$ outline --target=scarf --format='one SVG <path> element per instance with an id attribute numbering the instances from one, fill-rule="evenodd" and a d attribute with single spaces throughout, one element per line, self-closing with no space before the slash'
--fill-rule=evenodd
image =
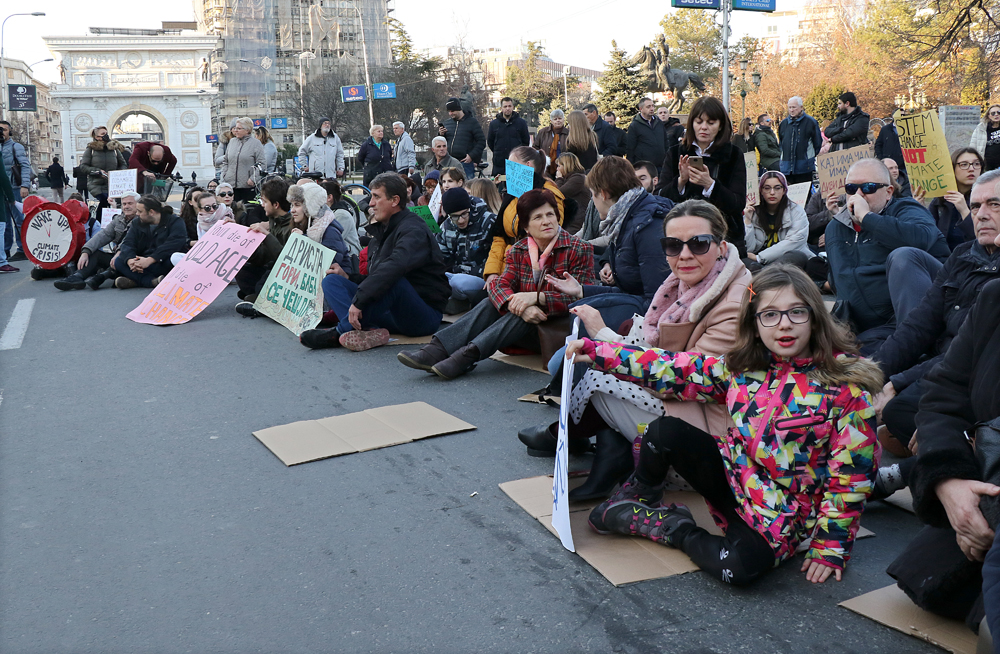
<path id="1" fill-rule="evenodd" d="M 199 211 L 197 220 L 197 224 L 202 233 L 206 233 L 215 223 L 224 218 L 227 214 L 233 218 L 233 214 L 230 208 L 221 202 L 215 212 L 209 215 L 205 215 Z"/>
<path id="2" fill-rule="evenodd" d="M 542 272 L 545 270 L 546 266 L 559 235 L 557 231 L 556 236 L 552 238 L 540 256 L 538 246 L 535 240 L 529 236 L 527 238 L 527 243 L 532 270 L 536 288 L 538 288 Z"/>
<path id="3" fill-rule="evenodd" d="M 609 236 L 608 243 L 615 241 L 624 219 L 632 207 L 645 192 L 642 187 L 637 187 L 625 192 L 610 209 L 607 218 L 601 223 L 600 230 L 600 236 Z"/>
<path id="4" fill-rule="evenodd" d="M 651 347 L 657 347 L 659 343 L 659 324 L 678 324 L 691 321 L 691 305 L 708 290 L 717 279 L 726 265 L 728 259 L 720 258 L 715 263 L 709 273 L 700 282 L 690 287 L 672 272 L 656 292 L 644 317 L 642 329 L 644 338 Z"/>

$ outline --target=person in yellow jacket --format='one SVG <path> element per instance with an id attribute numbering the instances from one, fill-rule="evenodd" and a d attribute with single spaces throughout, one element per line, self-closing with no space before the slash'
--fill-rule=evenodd
<path id="1" fill-rule="evenodd" d="M 487 285 L 492 278 L 500 275 L 505 267 L 505 259 L 507 251 L 518 240 L 517 231 L 517 198 L 505 192 L 498 217 L 494 224 L 492 234 L 492 246 L 483 272 Z M 544 176 L 546 161 L 545 155 L 529 146 L 519 146 L 510 153 L 509 159 L 535 169 L 533 188 L 543 188 L 553 193 L 559 206 L 560 226 L 567 212 L 564 207 L 567 202 L 575 205 L 575 201 L 567 199 L 554 182 Z M 568 214 L 576 213 L 575 209 Z"/>

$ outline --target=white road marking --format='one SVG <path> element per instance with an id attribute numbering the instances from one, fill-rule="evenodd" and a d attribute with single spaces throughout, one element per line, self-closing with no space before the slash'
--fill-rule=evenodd
<path id="1" fill-rule="evenodd" d="M 7 350 L 17 349 L 21 347 L 25 335 L 27 331 L 35 300 L 33 297 L 29 299 L 23 299 L 18 301 L 6 326 L 0 338 L 0 351 Z"/>

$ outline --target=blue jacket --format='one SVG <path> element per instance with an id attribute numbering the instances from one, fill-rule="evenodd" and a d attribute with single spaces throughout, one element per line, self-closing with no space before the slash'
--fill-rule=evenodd
<path id="1" fill-rule="evenodd" d="M 335 255 L 333 262 L 340 265 L 346 269 L 345 260 L 349 250 L 343 237 L 343 228 L 335 218 L 330 223 L 324 231 L 320 241 L 322 245 L 334 251 Z"/>
<path id="2" fill-rule="evenodd" d="M 822 135 L 817 120 L 804 113 L 797 119 L 787 117 L 780 123 L 778 133 L 781 151 L 780 171 L 785 175 L 794 174 L 805 174 L 815 172 L 815 157 L 822 146 Z"/>
<path id="3" fill-rule="evenodd" d="M 928 211 L 918 202 L 910 198 L 891 199 L 881 214 L 870 212 L 863 218 L 860 231 L 856 230 L 846 211 L 839 212 L 828 224 L 825 233 L 826 248 L 830 269 L 830 280 L 839 300 L 846 303 L 850 321 L 856 333 L 888 324 L 893 320 L 894 315 L 887 281 L 886 264 L 888 254 L 898 247 L 914 247 L 925 251 L 944 263 L 950 253 L 945 238 L 938 229 Z"/>
<path id="4" fill-rule="evenodd" d="M 584 286 L 584 297 L 603 293 L 620 292 L 643 297 L 649 303 L 670 272 L 659 241 L 663 234 L 663 219 L 674 205 L 673 201 L 644 192 L 632 205 L 623 220 L 616 239 L 610 243 L 601 257 L 601 261 L 608 261 L 615 276 L 616 286 Z"/>

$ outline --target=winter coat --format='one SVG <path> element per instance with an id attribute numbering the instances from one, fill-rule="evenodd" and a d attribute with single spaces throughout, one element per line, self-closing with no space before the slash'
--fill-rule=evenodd
<path id="1" fill-rule="evenodd" d="M 759 163 L 760 167 L 769 170 L 778 170 L 780 165 L 781 152 L 776 135 L 770 126 L 762 126 L 758 125 L 751 139 L 752 146 L 759 154 Z"/>
<path id="2" fill-rule="evenodd" d="M 273 173 L 277 171 L 277 163 L 278 153 L 276 145 L 273 140 L 269 140 L 267 143 L 263 143 L 265 168 L 264 169 L 265 173 Z"/>
<path id="3" fill-rule="evenodd" d="M 451 118 L 445 120 L 443 124 L 446 130 L 444 136 L 448 141 L 448 151 L 451 156 L 460 161 L 469 155 L 473 163 L 479 163 L 486 145 L 486 138 L 477 119 L 469 113 L 465 113 L 461 120 L 457 121 Z"/>
<path id="4" fill-rule="evenodd" d="M 684 136 L 686 129 L 684 125 L 676 118 L 672 116 L 665 122 L 666 128 L 666 145 L 667 149 L 676 148 L 680 143 Z"/>
<path id="5" fill-rule="evenodd" d="M 358 152 L 357 160 L 364 173 L 364 178 L 370 182 L 374 177 L 383 172 L 393 171 L 392 151 L 389 143 L 384 137 L 379 145 L 375 143 L 374 138 L 370 136 L 362 145 Z"/>
<path id="6" fill-rule="evenodd" d="M 682 400 L 724 404 L 735 425 L 716 440 L 740 517 L 768 541 L 778 562 L 793 557 L 801 542 L 812 537 L 806 559 L 818 559 L 832 568 L 843 569 L 849 558 L 867 496 L 871 493 L 881 451 L 875 437 L 875 415 L 870 394 L 854 384 L 824 385 L 808 376 L 815 367 L 810 358 L 785 359 L 772 356 L 771 365 L 764 370 L 735 373 L 728 369 L 725 359 L 696 352 L 672 352 L 599 342 L 592 367 Z"/>
<path id="7" fill-rule="evenodd" d="M 898 133 L 893 122 L 887 124 L 882 127 L 876 140 L 874 146 L 875 159 L 893 158 L 902 174 L 905 169 L 905 162 Z"/>
<path id="8" fill-rule="evenodd" d="M 460 161 L 449 155 L 447 155 L 439 162 L 434 154 L 424 168 L 424 177 L 433 170 L 437 170 L 439 171 L 448 168 L 454 167 L 464 171 L 463 165 Z"/>
<path id="9" fill-rule="evenodd" d="M 689 181 L 682 192 L 678 190 L 679 170 L 679 157 L 695 155 L 697 146 L 693 144 L 687 147 L 682 143 L 676 148 L 671 148 L 663 161 L 662 170 L 656 190 L 657 194 L 669 198 L 677 203 L 690 199 L 704 199 L 717 207 L 726 219 L 729 228 L 727 238 L 744 253 L 744 227 L 743 212 L 746 202 L 746 170 L 744 156 L 735 146 L 727 142 L 718 146 L 710 153 L 703 156 L 703 161 L 715 183 L 709 196 L 704 195 L 704 188 Z"/>
<path id="10" fill-rule="evenodd" d="M 108 172 L 127 169 L 128 165 L 124 156 L 122 144 L 115 140 L 111 140 L 107 142 L 94 140 L 89 143 L 80 163 L 79 168 L 87 178 L 87 190 L 93 196 L 101 194 L 107 194 L 109 190 L 109 178 L 102 175 L 91 173 Z"/>
<path id="11" fill-rule="evenodd" d="M 362 311 L 384 296 L 398 280 L 405 278 L 410 283 L 421 299 L 435 311 L 443 312 L 451 294 L 451 290 L 441 252 L 433 235 L 423 220 L 408 210 L 403 209 L 392 216 L 387 223 L 371 223 L 365 229 L 372 238 L 367 248 L 367 276 L 354 275 L 352 280 L 359 284 L 352 304 Z"/>
<path id="12" fill-rule="evenodd" d="M 598 140 L 598 150 L 600 155 L 605 157 L 619 155 L 619 139 L 613 128 L 599 116 L 592 126 L 592 128 Z"/>
<path id="13" fill-rule="evenodd" d="M 109 244 L 113 244 L 117 250 L 124 239 L 133 221 L 136 220 L 135 216 L 127 220 L 122 213 L 118 213 L 113 218 L 111 222 L 97 233 L 92 236 L 82 247 L 82 251 L 90 255 L 100 250 Z"/>
<path id="14" fill-rule="evenodd" d="M 64 188 L 66 183 L 65 171 L 61 164 L 55 162 L 46 169 L 46 176 L 52 188 Z"/>
<path id="15" fill-rule="evenodd" d="M 920 401 L 916 424 L 919 435 L 919 456 L 909 479 L 915 512 L 926 523 L 937 527 L 950 528 L 948 517 L 936 493 L 937 483 L 949 479 L 982 480 L 982 471 L 967 436 L 974 435 L 976 423 L 991 420 L 1000 415 L 1000 375 L 995 374 L 1000 367 L 1000 350 L 996 349 L 997 333 L 1000 328 L 1000 281 L 994 280 L 982 287 L 981 293 L 942 359 L 923 380 L 924 394 Z"/>
<path id="16" fill-rule="evenodd" d="M 445 267 L 448 272 L 482 277 L 491 242 L 490 236 L 497 216 L 488 210 L 486 203 L 478 198 L 469 198 L 473 201 L 468 225 L 462 230 L 458 229 L 450 218 L 445 219 L 441 226 L 442 231 L 435 236 L 443 257 Z"/>
<path id="17" fill-rule="evenodd" d="M 263 146 L 260 141 L 251 135 L 240 138 L 233 138 L 227 145 L 226 151 L 222 165 L 222 181 L 229 183 L 235 189 L 244 189 L 251 188 L 249 180 L 256 177 L 255 166 L 265 165 L 265 155 Z"/>
<path id="18" fill-rule="evenodd" d="M 177 215 L 171 212 L 161 214 L 160 222 L 156 225 L 144 223 L 138 218 L 134 218 L 121 244 L 118 257 L 120 262 L 126 262 L 136 257 L 151 257 L 159 262 L 169 262 L 172 253 L 187 251 L 189 244 L 188 234 L 183 220 Z"/>
<path id="19" fill-rule="evenodd" d="M 654 163 L 662 162 L 667 155 L 667 125 L 654 114 L 651 121 L 644 120 L 641 114 L 636 114 L 628 127 L 626 141 L 626 157 L 630 162 L 647 161 Z"/>
<path id="20" fill-rule="evenodd" d="M 557 179 L 556 184 L 565 197 L 573 199 L 576 203 L 576 210 L 573 216 L 567 216 L 564 222 L 564 228 L 573 235 L 582 227 L 585 210 L 592 198 L 592 193 L 586 185 L 586 173 L 574 173 L 567 178 Z"/>
<path id="21" fill-rule="evenodd" d="M 592 143 L 586 150 L 581 151 L 571 148 L 567 148 L 567 151 L 577 156 L 586 171 L 589 172 L 598 161 L 598 152 L 596 147 Z"/>
<path id="22" fill-rule="evenodd" d="M 284 247 L 290 237 L 292 228 L 292 222 L 290 213 L 277 216 L 271 216 L 267 218 L 269 229 L 269 234 L 277 239 L 281 246 Z"/>
<path id="23" fill-rule="evenodd" d="M 836 215 L 826 228 L 826 248 L 830 270 L 830 280 L 839 300 L 847 305 L 849 319 L 857 334 L 872 328 L 888 324 L 894 317 L 886 275 L 886 263 L 889 253 L 899 247 L 915 247 L 925 251 L 943 262 L 950 254 L 947 244 L 927 210 L 916 199 L 892 199 L 880 214 L 871 212 L 864 216 L 861 227 L 856 227 L 845 209 Z"/>
<path id="24" fill-rule="evenodd" d="M 401 171 L 405 174 L 408 174 L 410 168 L 417 169 L 417 161 L 414 143 L 409 133 L 404 132 L 401 136 L 397 138 L 393 152 L 393 170 Z"/>
<path id="25" fill-rule="evenodd" d="M 975 238 L 974 219 L 972 215 L 963 218 L 957 208 L 943 197 L 936 197 L 931 202 L 928 208 L 939 230 L 945 237 L 949 248 L 953 250 L 960 245 Z M 971 191 L 965 194 L 966 206 L 970 203 Z"/>
<path id="26" fill-rule="evenodd" d="M 552 151 L 552 145 L 557 134 L 551 124 L 538 130 L 535 136 L 534 143 L 534 148 L 543 153 L 549 160 L 549 173 L 555 175 L 555 161 L 557 157 L 566 151 L 569 131 L 568 126 L 564 125 L 558 133 L 559 139 L 554 154 Z"/>
<path id="27" fill-rule="evenodd" d="M 1000 277 L 1000 249 L 989 253 L 976 240 L 958 246 L 947 260 L 918 306 L 896 328 L 894 332 L 883 344 L 874 357 L 880 364 L 887 378 L 898 392 L 924 377 L 943 357 L 984 287 L 989 282 Z"/>
<path id="28" fill-rule="evenodd" d="M 498 175 L 505 174 L 505 163 L 514 148 L 531 144 L 527 123 L 515 110 L 509 119 L 504 118 L 502 112 L 498 113 L 495 119 L 491 121 L 488 128 L 487 145 L 493 154 L 492 169 L 492 175 Z"/>
<path id="29" fill-rule="evenodd" d="M 814 191 L 807 201 L 805 209 L 809 223 L 809 233 L 808 242 L 810 245 L 818 247 L 818 241 L 821 235 L 825 234 L 826 228 L 834 214 L 827 209 L 825 200 L 820 193 Z M 841 196 L 841 199 L 846 200 L 846 196 Z"/>
<path id="30" fill-rule="evenodd" d="M 740 133 L 735 133 L 731 139 L 731 143 L 744 154 L 748 153 L 751 148 L 751 141 L 745 138 Z"/>
<path id="31" fill-rule="evenodd" d="M 779 123 L 778 136 L 781 151 L 780 172 L 786 175 L 812 174 L 815 170 L 815 157 L 822 147 L 823 143 L 822 134 L 818 122 L 812 117 L 802 112 L 798 118 L 787 117 Z"/>
<path id="32" fill-rule="evenodd" d="M 0 145 L 0 153 L 2 153 L 2 158 L 4 167 L 7 173 L 8 179 L 12 187 L 19 185 L 15 183 L 14 174 L 15 158 L 20 167 L 20 187 L 26 188 L 30 188 L 30 180 L 35 177 L 25 147 L 11 138 L 9 138 Z"/>
<path id="33" fill-rule="evenodd" d="M 177 160 L 170 150 L 168 146 L 149 142 L 140 142 L 134 144 L 132 153 L 128 160 L 128 168 L 137 170 L 137 174 L 141 175 L 143 171 L 149 170 L 151 172 L 163 175 L 170 175 L 176 166 Z M 158 164 L 154 164 L 149 157 L 149 152 L 154 145 L 160 145 L 164 151 L 162 159 Z"/>
<path id="34" fill-rule="evenodd" d="M 607 293 L 620 292 L 644 298 L 647 305 L 670 272 L 660 242 L 663 232 L 663 220 L 674 204 L 671 200 L 658 197 L 642 191 L 641 195 L 634 201 L 623 218 L 616 239 L 609 242 L 599 261 L 609 263 L 615 276 L 616 286 L 584 286 L 584 297 Z"/>
<path id="35" fill-rule="evenodd" d="M 752 225 L 746 228 L 745 239 L 747 251 L 755 254 L 759 263 L 763 265 L 774 261 L 783 255 L 795 251 L 801 252 L 811 259 L 814 254 L 808 247 L 809 221 L 803 208 L 794 202 L 788 201 L 787 206 L 780 219 L 782 225 L 777 229 L 778 239 L 776 244 L 766 248 L 767 234 L 756 211 L 751 221 Z"/>
<path id="36" fill-rule="evenodd" d="M 336 219 L 335 213 L 323 204 L 318 216 L 311 218 L 310 223 L 306 231 L 306 236 L 333 251 L 335 255 L 333 262 L 344 266 L 345 258 L 348 254 L 348 248 L 343 237 L 343 229 Z"/>
<path id="37" fill-rule="evenodd" d="M 868 143 L 868 134 L 871 117 L 857 106 L 852 112 L 839 114 L 827 127 L 824 133 L 832 142 L 831 151 L 844 150 Z"/>
<path id="38" fill-rule="evenodd" d="M 985 157 L 986 148 L 988 143 L 988 119 L 983 119 L 976 127 L 970 140 L 970 147 L 975 148 L 981 156 Z"/>
<path id="39" fill-rule="evenodd" d="M 312 172 L 321 172 L 325 178 L 335 178 L 338 171 L 344 171 L 344 150 L 339 136 L 331 130 L 325 138 L 320 130 L 306 137 L 298 151 L 298 157 L 308 157 L 308 170 Z"/>
<path id="40" fill-rule="evenodd" d="M 335 220 L 341 225 L 343 238 L 350 254 L 353 255 L 359 255 L 361 251 L 360 241 L 357 226 L 357 218 L 353 211 L 344 200 L 342 200 L 330 207 L 334 212 Z"/>
<path id="41" fill-rule="evenodd" d="M 492 245 L 484 270 L 484 277 L 503 272 L 507 252 L 514 243 L 521 238 L 517 229 L 518 222 L 517 215 L 517 198 L 506 193 L 503 197 L 500 212 L 494 224 Z M 566 210 L 566 198 L 554 182 L 535 173 L 533 188 L 543 188 L 553 193 L 559 206 L 560 226 L 564 222 Z"/>

